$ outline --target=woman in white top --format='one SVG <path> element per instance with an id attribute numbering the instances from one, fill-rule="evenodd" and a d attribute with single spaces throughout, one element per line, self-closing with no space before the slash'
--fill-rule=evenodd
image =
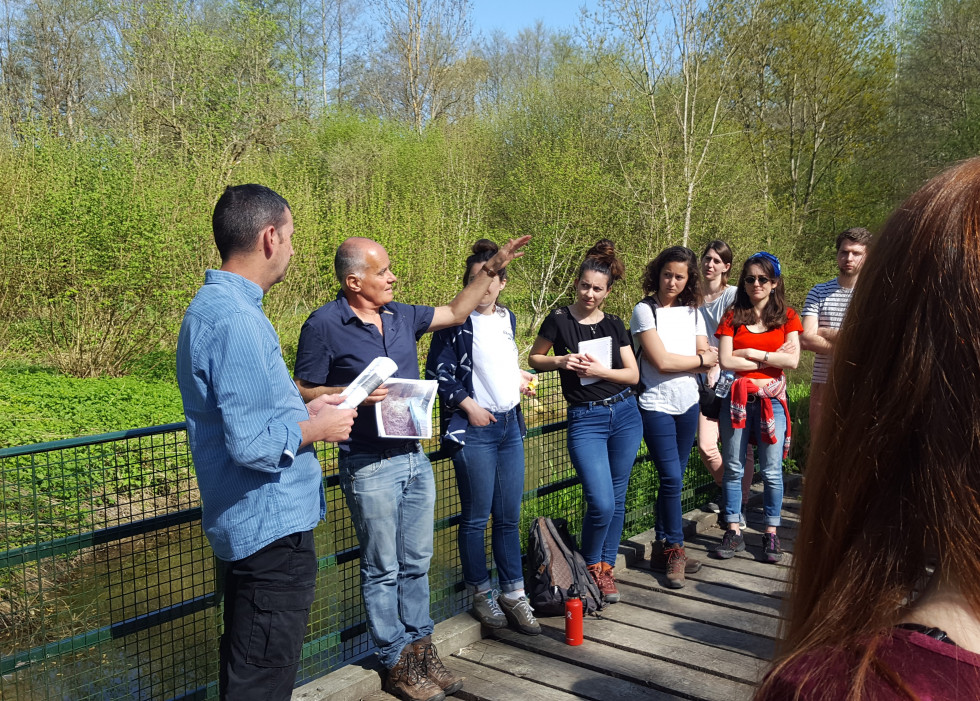
<path id="1" fill-rule="evenodd" d="M 519 527 L 525 467 L 523 438 L 527 431 L 520 405 L 521 393 L 532 397 L 535 391 L 528 385 L 533 376 L 520 368 L 515 338 L 516 321 L 513 313 L 496 301 L 507 282 L 506 269 L 500 269 L 478 306 L 462 325 L 444 329 L 434 334 L 426 364 L 426 377 L 437 379 L 444 412 L 451 412 L 442 445 L 452 456 L 461 503 L 458 543 L 464 581 L 472 598 L 472 613 L 489 628 L 502 628 L 509 623 L 525 634 L 539 634 L 541 629 L 525 596 Z M 463 284 L 467 283 L 499 249 L 493 242 L 482 238 L 472 246 L 473 255 L 467 258 Z M 500 592 L 492 586 L 485 549 L 485 530 L 492 514 L 492 554 L 497 566 Z"/>
<path id="2" fill-rule="evenodd" d="M 708 341 L 711 346 L 717 348 L 718 343 L 715 332 L 724 314 L 734 303 L 736 287 L 727 283 L 733 260 L 733 252 L 727 243 L 721 240 L 712 240 L 705 248 L 701 258 L 702 277 L 701 281 L 702 301 L 699 309 L 704 319 Z M 703 463 L 720 488 L 724 472 L 723 461 L 719 448 L 719 421 L 699 414 L 698 423 L 698 447 Z M 742 519 L 755 470 L 748 468 L 755 463 L 751 445 L 747 448 L 742 485 Z M 706 385 L 713 388 L 720 374 L 720 367 L 716 366 L 706 373 Z M 724 506 L 709 502 L 708 509 L 720 514 Z"/>
<path id="3" fill-rule="evenodd" d="M 647 265 L 643 280 L 644 299 L 634 309 L 630 327 L 642 351 L 640 358 L 640 379 L 644 389 L 639 400 L 645 442 L 658 472 L 660 483 L 657 500 L 654 550 L 650 567 L 666 571 L 668 587 L 679 588 L 685 585 L 685 573 L 697 572 L 701 563 L 687 558 L 683 545 L 681 498 L 683 476 L 693 445 L 699 417 L 698 392 L 695 374 L 714 368 L 718 362 L 718 350 L 709 345 L 703 317 L 698 311 L 700 299 L 698 261 L 695 253 L 686 247 L 675 246 L 665 250 Z"/>

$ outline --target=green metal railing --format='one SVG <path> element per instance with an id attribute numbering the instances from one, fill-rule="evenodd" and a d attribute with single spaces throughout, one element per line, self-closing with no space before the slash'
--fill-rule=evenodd
<path id="1" fill-rule="evenodd" d="M 217 649 L 221 626 L 213 556 L 201 532 L 199 499 L 183 423 L 0 450 L 0 521 L 6 549 L 0 553 L 0 697 L 7 699 L 201 699 L 217 697 Z M 317 446 L 324 470 L 328 517 L 315 531 L 320 573 L 297 682 L 309 681 L 372 652 L 359 590 L 358 545 L 339 487 L 335 446 Z M 522 534 L 532 518 L 540 515 L 561 516 L 577 529 L 584 511 L 580 485 L 565 451 L 565 408 L 554 373 L 542 376 L 538 399 L 525 404 L 528 426 Z M 435 552 L 430 573 L 432 617 L 441 621 L 467 608 L 456 545 L 459 503 L 452 466 L 434 439 L 426 444 L 436 476 Z M 655 471 L 642 448 L 631 479 L 627 504 L 626 535 L 652 527 L 657 486 Z M 686 510 L 704 502 L 714 486 L 694 451 L 685 476 L 684 506 Z"/>

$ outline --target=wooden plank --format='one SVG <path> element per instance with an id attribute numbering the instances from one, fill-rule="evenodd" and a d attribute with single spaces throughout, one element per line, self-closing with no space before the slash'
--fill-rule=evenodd
<path id="1" fill-rule="evenodd" d="M 694 574 L 685 576 L 688 582 L 697 582 L 710 583 L 750 592 L 754 592 L 778 598 L 783 596 L 788 586 L 785 582 L 737 571 L 731 567 L 725 567 L 722 560 L 720 566 L 702 567 L 700 571 Z"/>
<path id="2" fill-rule="evenodd" d="M 769 596 L 782 597 L 789 585 L 784 579 L 771 576 L 785 573 L 786 569 L 766 563 L 758 563 L 740 558 L 733 558 L 729 560 L 718 560 L 713 558 L 702 560 L 703 566 L 697 573 L 689 574 L 685 576 L 687 587 L 693 582 L 708 582 L 758 593 Z M 661 588 L 668 588 L 666 574 L 652 571 L 648 569 L 634 569 L 629 581 L 639 583 L 642 576 L 647 578 Z M 617 581 L 626 575 L 627 570 L 616 570 Z"/>
<path id="3" fill-rule="evenodd" d="M 705 581 L 689 581 L 683 589 L 675 590 L 664 588 L 648 572 L 637 572 L 633 570 L 623 570 L 616 573 L 617 581 L 652 590 L 683 597 L 698 601 L 704 601 L 767 615 L 778 615 L 782 609 L 782 599 L 752 591 L 724 586 Z"/>
<path id="4" fill-rule="evenodd" d="M 533 699 L 543 701 L 572 701 L 583 697 L 554 687 L 549 683 L 539 683 L 533 679 L 511 674 L 478 664 L 458 656 L 443 658 L 444 663 L 454 673 L 465 678 L 463 688 L 452 697 L 469 701 L 511 701 L 515 699 Z M 464 648 L 457 655 L 468 649 Z"/>
<path id="5" fill-rule="evenodd" d="M 623 595 L 622 603 L 693 620 L 706 622 L 775 639 L 780 619 L 770 614 L 762 614 L 731 607 L 727 603 L 697 600 L 678 595 L 678 590 L 653 591 L 623 582 L 623 586 L 619 588 Z M 603 616 L 608 609 L 604 609 Z"/>
<path id="6" fill-rule="evenodd" d="M 458 657 L 478 665 L 521 678 L 541 680 L 551 687 L 572 694 L 577 698 L 593 699 L 600 701 L 613 697 L 625 698 L 638 701 L 666 701 L 677 699 L 675 695 L 639 684 L 629 680 L 609 675 L 609 670 L 590 669 L 555 658 L 540 655 L 512 646 L 500 641 L 486 640 L 466 647 L 457 653 Z M 486 699 L 509 699 L 514 697 L 487 696 Z M 464 687 L 469 694 L 475 691 L 468 686 Z M 540 698 L 536 695 L 523 698 Z"/>
<path id="7" fill-rule="evenodd" d="M 672 662 L 700 672 L 712 674 L 732 680 L 750 684 L 755 683 L 766 663 L 748 655 L 707 645 L 655 631 L 629 626 L 605 618 L 585 620 L 585 640 L 591 643 L 599 643 L 631 652 L 637 652 L 655 659 Z M 548 618 L 540 621 L 543 628 L 549 628 L 553 637 L 563 636 L 563 619 Z M 602 660 L 601 646 L 590 645 L 597 660 Z"/>
<path id="8" fill-rule="evenodd" d="M 640 647 L 630 647 L 629 641 L 624 645 L 605 645 L 588 638 L 583 645 L 574 647 L 565 645 L 561 619 L 545 619 L 544 634 L 537 636 L 525 636 L 508 629 L 496 631 L 496 637 L 514 647 L 563 660 L 570 664 L 624 679 L 687 699 L 704 700 L 730 699 L 735 700 L 750 699 L 754 691 L 753 684 L 730 679 L 682 664 L 686 658 L 674 659 L 652 655 Z"/>
<path id="9" fill-rule="evenodd" d="M 627 603 L 621 603 L 602 610 L 602 617 L 627 625 L 655 631 L 660 633 L 753 656 L 765 660 L 771 659 L 774 652 L 774 645 L 772 637 L 758 635 L 742 630 L 718 626 L 712 622 L 692 618 L 676 616 L 669 612 L 664 612 L 632 606 Z"/>

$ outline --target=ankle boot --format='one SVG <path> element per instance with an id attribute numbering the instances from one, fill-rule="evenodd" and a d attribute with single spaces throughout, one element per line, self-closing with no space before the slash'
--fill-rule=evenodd
<path id="1" fill-rule="evenodd" d="M 397 664 L 389 670 L 383 687 L 384 691 L 405 701 L 444 701 L 445 695 L 441 688 L 423 674 L 412 643 L 402 649 Z"/>
<path id="2" fill-rule="evenodd" d="M 619 601 L 619 594 L 614 582 L 608 573 L 612 568 L 607 564 L 608 571 L 604 571 L 603 566 L 604 563 L 599 562 L 592 565 L 586 566 L 588 571 L 599 590 L 603 600 L 608 603 L 614 603 Z"/>
<path id="3" fill-rule="evenodd" d="M 445 667 L 438 655 L 437 650 L 429 635 L 413 643 L 414 652 L 422 674 L 439 687 L 447 695 L 452 695 L 462 688 L 463 680 L 457 677 Z"/>
<path id="4" fill-rule="evenodd" d="M 651 554 L 649 562 L 650 569 L 657 572 L 662 572 L 666 573 L 668 568 L 667 561 L 667 545 L 666 541 L 656 540 L 651 543 Z M 684 571 L 685 574 L 693 574 L 698 572 L 701 568 L 702 563 L 698 560 L 693 558 L 687 558 Z"/>
<path id="5" fill-rule="evenodd" d="M 602 590 L 604 601 L 608 603 L 617 603 L 620 599 L 620 594 L 616 586 L 614 576 L 614 570 L 613 566 L 605 562 L 601 562 L 601 575 L 604 586 Z"/>
<path id="6" fill-rule="evenodd" d="M 672 544 L 665 548 L 667 581 L 668 586 L 672 588 L 681 588 L 686 584 L 685 575 L 686 572 L 697 572 L 700 568 L 700 562 L 687 556 L 685 550 L 681 544 Z"/>

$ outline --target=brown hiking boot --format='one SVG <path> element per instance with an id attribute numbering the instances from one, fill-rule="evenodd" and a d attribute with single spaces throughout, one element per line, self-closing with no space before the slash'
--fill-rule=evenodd
<path id="1" fill-rule="evenodd" d="M 587 567 L 589 572 L 599 589 L 603 599 L 607 603 L 617 603 L 620 599 L 620 595 L 616 587 L 612 573 L 614 569 L 606 563 L 601 562 Z"/>
<path id="2" fill-rule="evenodd" d="M 667 546 L 666 541 L 658 541 L 651 542 L 651 554 L 649 564 L 650 569 L 659 572 L 668 572 L 668 567 Z M 693 574 L 699 571 L 702 563 L 694 558 L 686 558 L 684 574 Z"/>
<path id="3" fill-rule="evenodd" d="M 605 584 L 605 588 L 601 590 L 603 594 L 604 601 L 611 603 L 617 603 L 621 598 L 615 583 L 614 572 L 614 567 L 605 562 L 601 562 L 602 574 Z"/>
<path id="4" fill-rule="evenodd" d="M 444 701 L 445 695 L 439 686 L 424 675 L 412 643 L 403 647 L 397 664 L 388 671 L 383 688 L 385 692 L 406 701 Z"/>
<path id="5" fill-rule="evenodd" d="M 440 688 L 447 695 L 451 695 L 457 692 L 462 688 L 463 680 L 457 677 L 445 667 L 438 655 L 437 650 L 429 635 L 413 643 L 416 659 L 419 665 L 421 673 Z"/>
<path id="6" fill-rule="evenodd" d="M 696 563 L 695 572 L 700 568 L 700 562 L 687 557 L 685 550 L 681 544 L 674 544 L 665 548 L 667 581 L 668 586 L 672 588 L 682 588 L 685 584 L 685 573 L 688 569 L 689 565 L 692 561 Z"/>

